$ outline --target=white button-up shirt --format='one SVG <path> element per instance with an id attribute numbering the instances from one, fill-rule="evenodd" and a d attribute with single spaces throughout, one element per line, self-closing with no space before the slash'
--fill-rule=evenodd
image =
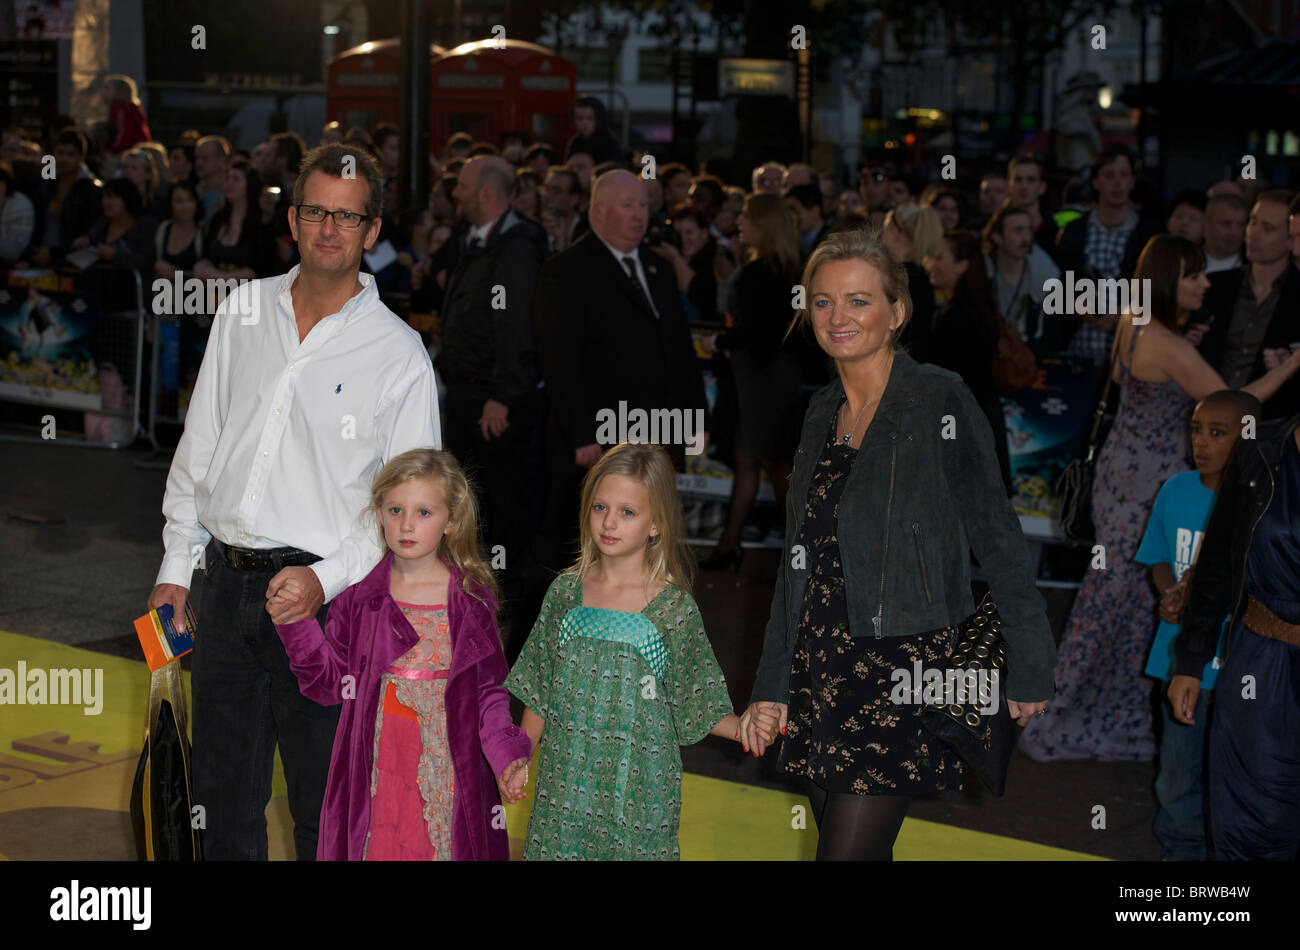
<path id="1" fill-rule="evenodd" d="M 363 287 L 338 313 L 323 318 L 300 343 L 290 290 L 300 271 L 297 265 L 288 274 L 249 282 L 218 308 L 167 483 L 163 506 L 165 555 L 156 582 L 190 587 L 191 573 L 210 537 L 243 548 L 297 547 L 323 557 L 313 566 L 328 600 L 364 577 L 379 561 L 382 551 L 376 520 L 366 510 L 373 478 L 387 460 L 414 447 L 442 447 L 434 370 L 418 333 L 381 304 L 372 275 L 358 274 Z"/>

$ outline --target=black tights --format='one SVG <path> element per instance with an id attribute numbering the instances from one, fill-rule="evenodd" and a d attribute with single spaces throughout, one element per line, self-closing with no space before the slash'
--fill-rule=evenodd
<path id="1" fill-rule="evenodd" d="M 892 849 L 911 799 L 907 796 L 864 796 L 852 793 L 829 793 L 815 785 L 810 785 L 809 796 L 819 833 L 816 861 L 874 860 L 892 861 Z"/>

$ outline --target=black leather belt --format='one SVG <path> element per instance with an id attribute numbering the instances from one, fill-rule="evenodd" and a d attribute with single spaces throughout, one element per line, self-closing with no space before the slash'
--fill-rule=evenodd
<path id="1" fill-rule="evenodd" d="M 237 570 L 255 572 L 278 571 L 285 567 L 309 565 L 321 561 L 320 557 L 304 550 L 292 547 L 283 547 L 271 549 L 247 549 L 230 546 L 214 538 L 213 540 L 219 552 L 229 565 Z"/>

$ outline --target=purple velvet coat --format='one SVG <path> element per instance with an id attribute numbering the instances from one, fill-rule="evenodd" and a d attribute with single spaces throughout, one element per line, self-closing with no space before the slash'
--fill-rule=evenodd
<path id="1" fill-rule="evenodd" d="M 317 860 L 361 860 L 369 824 L 375 721 L 381 699 L 380 678 L 390 665 L 418 642 L 418 635 L 390 594 L 392 555 L 390 551 L 368 576 L 339 595 L 330 605 L 324 632 L 314 618 L 277 628 L 304 696 L 323 705 L 342 704 L 320 819 Z M 486 604 L 463 592 L 460 572 L 452 567 L 447 606 L 453 659 L 445 694 L 448 738 L 455 776 L 451 846 L 453 860 L 508 860 L 508 842 L 501 805 L 495 778 L 510 762 L 531 756 L 530 738 L 511 719 L 507 692 L 502 684 L 509 671 L 496 628 L 496 604 L 489 591 L 478 591 Z"/>

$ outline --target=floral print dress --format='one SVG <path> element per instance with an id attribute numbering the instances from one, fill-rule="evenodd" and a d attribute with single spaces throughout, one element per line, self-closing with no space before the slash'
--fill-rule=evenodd
<path id="1" fill-rule="evenodd" d="M 855 637 L 850 634 L 837 532 L 838 505 L 858 451 L 836 440 L 833 420 L 828 440 L 815 466 L 799 541 L 806 550 L 809 578 L 802 604 L 792 661 L 787 732 L 779 756 L 783 770 L 805 777 L 827 792 L 869 795 L 917 795 L 963 787 L 962 761 L 947 745 L 924 730 L 920 722 L 921 703 L 894 703 L 894 669 L 912 670 L 914 661 L 921 661 L 923 668 L 940 667 L 951 649 L 955 628 L 899 637 Z"/>
<path id="2" fill-rule="evenodd" d="M 365 860 L 451 860 L 451 836 L 453 823 L 454 773 L 447 733 L 445 694 L 452 658 L 450 633 L 446 606 L 397 603 L 419 636 L 417 644 L 393 663 L 381 678 L 381 698 L 375 724 L 375 750 L 371 789 L 371 815 L 364 854 Z"/>
<path id="3" fill-rule="evenodd" d="M 1145 676 L 1145 665 L 1158 623 L 1158 599 L 1147 567 L 1134 561 L 1158 491 L 1171 476 L 1187 470 L 1188 429 L 1194 401 L 1175 381 L 1156 383 L 1136 379 L 1124 361 L 1120 362 L 1121 399 L 1117 417 L 1098 457 L 1091 502 L 1097 543 L 1103 546 L 1106 566 L 1086 572 L 1061 641 L 1055 673 L 1057 691 L 1042 717 L 1033 717 L 1020 736 L 1020 749 L 1038 761 L 1066 760 L 1149 761 L 1156 755 L 1151 695 L 1153 682 Z M 1141 328 L 1135 328 L 1128 347 L 1129 363 Z"/>
<path id="4" fill-rule="evenodd" d="M 504 686 L 546 721 L 540 744 L 536 794 L 525 838 L 524 860 L 677 860 L 682 778 L 680 746 L 698 743 L 733 708 L 722 673 L 704 631 L 699 610 L 691 596 L 668 585 L 639 613 L 583 606 L 581 578 L 563 573 L 550 587 L 535 626 Z"/>

